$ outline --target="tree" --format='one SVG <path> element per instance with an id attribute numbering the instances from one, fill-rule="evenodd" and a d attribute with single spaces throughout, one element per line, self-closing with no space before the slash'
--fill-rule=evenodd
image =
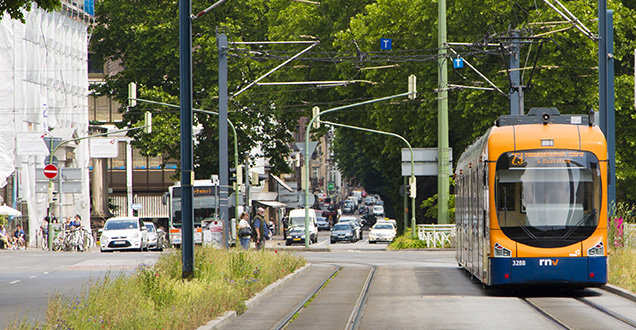
<path id="1" fill-rule="evenodd" d="M 4 0 L 0 2 L 0 13 L 8 13 L 12 19 L 18 20 L 24 23 L 24 11 L 29 11 L 32 9 L 32 5 L 35 4 L 39 7 L 47 11 L 51 11 L 57 9 L 61 6 L 61 0 Z"/>

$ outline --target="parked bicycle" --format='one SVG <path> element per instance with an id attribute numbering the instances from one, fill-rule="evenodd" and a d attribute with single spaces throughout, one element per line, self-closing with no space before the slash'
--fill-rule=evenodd
<path id="1" fill-rule="evenodd" d="M 68 229 L 60 232 L 54 237 L 53 242 L 53 251 L 77 251 L 79 252 L 88 251 L 92 245 L 93 247 L 94 241 L 93 236 L 82 226 L 81 227 Z"/>

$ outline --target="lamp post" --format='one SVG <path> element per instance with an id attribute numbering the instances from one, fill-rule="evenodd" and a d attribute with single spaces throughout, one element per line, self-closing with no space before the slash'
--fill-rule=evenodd
<path id="1" fill-rule="evenodd" d="M 411 169 L 410 182 L 412 191 L 414 192 L 415 187 L 414 162 L 413 151 L 410 143 L 403 137 L 397 134 L 388 132 L 359 127 L 336 123 L 328 121 L 321 121 L 321 122 L 329 125 L 341 127 L 358 130 L 374 133 L 392 136 L 400 139 L 407 144 L 411 155 Z M 416 224 L 415 213 L 415 202 L 416 194 L 412 193 L 410 197 L 411 197 L 411 218 L 412 236 L 415 237 L 415 228 Z M 404 229 L 406 233 L 406 228 L 404 228 Z"/>
<path id="2" fill-rule="evenodd" d="M 375 103 L 395 98 L 415 95 L 417 91 L 413 90 L 408 92 L 390 96 L 371 100 L 348 105 L 332 108 L 321 112 L 316 115 L 314 115 L 307 125 L 305 141 L 305 164 L 306 174 L 304 179 L 305 185 L 304 191 L 305 197 L 305 247 L 309 249 L 309 203 L 308 205 L 309 197 L 309 148 L 310 130 L 314 121 L 322 115 L 332 112 L 363 105 Z"/>

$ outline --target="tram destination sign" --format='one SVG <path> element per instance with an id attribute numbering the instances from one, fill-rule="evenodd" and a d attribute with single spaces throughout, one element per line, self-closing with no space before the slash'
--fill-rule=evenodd
<path id="1" fill-rule="evenodd" d="M 570 150 L 531 150 L 527 151 L 508 152 L 508 163 L 509 167 L 542 167 L 561 166 L 576 167 L 583 166 L 587 160 L 586 153 L 582 151 Z"/>

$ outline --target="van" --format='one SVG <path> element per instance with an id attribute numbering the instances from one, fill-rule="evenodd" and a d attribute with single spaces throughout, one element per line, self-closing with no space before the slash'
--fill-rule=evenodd
<path id="1" fill-rule="evenodd" d="M 305 223 L 305 209 L 294 209 L 289 212 L 288 221 L 288 232 L 296 232 L 301 229 L 304 233 Z M 317 243 L 318 239 L 318 231 L 316 222 L 317 220 L 316 213 L 314 209 L 309 209 L 309 227 L 308 227 L 310 239 L 309 242 L 312 243 Z M 287 245 L 290 245 L 294 243 L 304 243 L 305 238 L 303 234 L 298 237 L 294 237 L 291 234 L 287 239 Z"/>

